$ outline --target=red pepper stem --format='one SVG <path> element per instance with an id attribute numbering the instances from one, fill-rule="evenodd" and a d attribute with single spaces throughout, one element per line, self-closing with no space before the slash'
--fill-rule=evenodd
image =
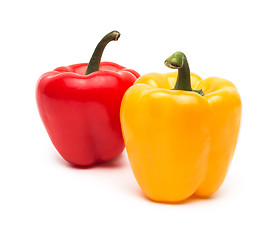
<path id="1" fill-rule="evenodd" d="M 85 75 L 87 75 L 94 72 L 99 70 L 100 63 L 101 59 L 104 49 L 109 42 L 118 40 L 120 36 L 120 33 L 117 31 L 112 31 L 103 37 L 103 39 L 98 43 L 88 65 Z"/>
<path id="2" fill-rule="evenodd" d="M 186 57 L 184 53 L 180 52 L 173 53 L 170 57 L 165 60 L 165 65 L 170 68 L 174 69 L 178 69 L 178 75 L 177 79 L 176 84 L 173 90 L 177 90 L 192 91 L 204 96 L 202 89 L 200 90 L 193 90 L 191 86 L 191 79 L 189 65 Z"/>

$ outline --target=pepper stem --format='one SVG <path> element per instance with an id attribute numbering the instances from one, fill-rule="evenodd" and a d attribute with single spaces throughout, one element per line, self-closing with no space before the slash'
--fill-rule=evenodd
<path id="1" fill-rule="evenodd" d="M 202 96 L 204 96 L 202 89 L 200 90 L 193 90 L 191 86 L 191 81 L 189 65 L 186 57 L 184 53 L 180 52 L 173 53 L 170 57 L 165 60 L 165 65 L 170 68 L 174 69 L 178 69 L 178 74 L 176 84 L 173 90 L 177 90 L 192 91 L 196 92 Z"/>
<path id="2" fill-rule="evenodd" d="M 120 33 L 117 31 L 112 31 L 103 37 L 103 39 L 98 43 L 88 65 L 85 75 L 87 75 L 94 72 L 99 70 L 100 63 L 101 59 L 104 49 L 109 42 L 118 40 L 120 36 Z"/>

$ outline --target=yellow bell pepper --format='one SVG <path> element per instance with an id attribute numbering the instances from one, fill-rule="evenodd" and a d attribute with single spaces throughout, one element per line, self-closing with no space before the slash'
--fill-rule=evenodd
<path id="1" fill-rule="evenodd" d="M 241 119 L 241 100 L 236 88 L 232 83 L 224 79 L 213 77 L 203 80 L 197 75 L 190 72 L 186 56 L 181 52 L 176 52 L 164 62 L 168 67 L 178 69 L 178 73 L 174 72 L 165 74 L 152 73 L 144 75 L 138 79 L 132 87 L 126 92 L 122 101 L 120 116 L 123 135 L 130 164 L 136 179 L 143 192 L 152 200 L 162 202 L 179 202 L 194 194 L 201 196 L 208 196 L 217 191 L 224 181 L 227 171 L 235 150 Z"/>

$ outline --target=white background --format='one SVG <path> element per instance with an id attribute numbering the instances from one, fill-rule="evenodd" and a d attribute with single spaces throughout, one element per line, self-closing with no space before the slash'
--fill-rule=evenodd
<path id="1" fill-rule="evenodd" d="M 278 29 L 279 18 L 277 1 L 215 1 L 120 1 L 93 1 L 38 1 L 27 0 L 23 1 L 1 1 L 0 8 L 1 39 L 0 52 L 1 81 L 0 94 L 1 119 L 0 130 L 0 239 L 152 239 L 256 239 L 279 239 L 278 221 L 279 143 L 278 88 L 279 44 Z M 60 157 L 51 143 L 38 114 L 35 99 L 35 85 L 40 75 L 59 66 L 89 61 L 96 44 L 104 35 L 113 30 L 117 30 L 122 34 L 119 40 L 108 45 L 103 56 L 103 60 L 116 62 L 144 74 L 150 72 L 169 72 L 162 62 L 177 49 L 186 53 L 192 71 L 202 77 L 217 76 L 231 80 L 238 88 L 242 98 L 243 106 L 242 124 L 237 148 L 227 178 L 218 192 L 208 199 L 191 198 L 180 205 L 157 204 L 145 198 L 133 177 L 125 151 L 116 161 L 86 169 L 73 168 Z"/>

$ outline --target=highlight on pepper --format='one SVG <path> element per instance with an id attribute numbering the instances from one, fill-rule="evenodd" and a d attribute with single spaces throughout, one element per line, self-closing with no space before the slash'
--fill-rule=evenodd
<path id="1" fill-rule="evenodd" d="M 116 31 L 112 31 L 105 36 L 98 44 L 93 54 L 89 64 L 85 63 L 76 64 L 64 67 L 59 67 L 52 71 L 43 74 L 39 79 L 36 88 L 36 99 L 39 113 L 49 136 L 53 144 L 62 157 L 67 161 L 72 164 L 80 166 L 88 166 L 96 163 L 110 160 L 115 158 L 123 151 L 125 146 L 122 135 L 119 116 L 121 101 L 125 92 L 135 81 L 140 76 L 136 71 L 123 67 L 115 63 L 109 62 L 101 62 L 102 53 L 109 42 L 118 40 L 120 33 Z"/>
<path id="2" fill-rule="evenodd" d="M 165 65 L 178 71 L 165 74 L 151 73 L 141 76 L 125 94 L 122 101 L 120 115 L 123 134 L 128 156 L 132 170 L 137 181 L 143 192 L 152 200 L 162 202 L 177 202 L 182 201 L 193 195 L 208 196 L 216 192 L 222 184 L 225 178 L 235 150 L 240 126 L 241 114 L 241 101 L 240 96 L 234 84 L 227 80 L 216 77 L 211 77 L 203 79 L 190 71 L 187 59 L 184 53 L 176 52 L 165 61 Z"/>

